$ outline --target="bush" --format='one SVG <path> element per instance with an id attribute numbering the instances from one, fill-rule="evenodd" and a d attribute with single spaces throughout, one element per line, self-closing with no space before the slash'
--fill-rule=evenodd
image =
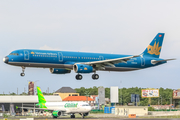
<path id="1" fill-rule="evenodd" d="M 152 107 L 148 107 L 148 111 L 154 111 L 156 110 Z"/>

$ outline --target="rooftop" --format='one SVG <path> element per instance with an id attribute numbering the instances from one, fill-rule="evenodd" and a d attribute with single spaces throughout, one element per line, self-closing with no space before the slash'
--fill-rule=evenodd
<path id="1" fill-rule="evenodd" d="M 25 96 L 21 95 L 23 96 L 0 96 L 0 103 L 38 103 L 38 96 L 36 95 L 29 96 Z M 62 100 L 60 96 L 56 96 L 50 95 L 52 96 L 44 96 L 47 102 L 61 102 Z"/>
<path id="2" fill-rule="evenodd" d="M 91 101 L 95 101 L 91 98 L 86 96 L 70 96 L 62 100 L 65 101 L 88 101 L 86 100 Z M 87 100 L 87 98 L 88 98 L 88 99 Z"/>
<path id="3" fill-rule="evenodd" d="M 77 92 L 73 89 L 69 87 L 63 87 L 61 88 L 54 93 L 75 93 Z"/>

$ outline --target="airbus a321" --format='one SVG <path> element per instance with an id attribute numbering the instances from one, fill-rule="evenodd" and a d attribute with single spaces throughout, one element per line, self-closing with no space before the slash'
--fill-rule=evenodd
<path id="1" fill-rule="evenodd" d="M 127 71 L 140 70 L 146 68 L 157 66 L 165 63 L 170 60 L 175 60 L 173 59 L 163 59 L 159 58 L 162 47 L 164 35 L 164 33 L 158 33 L 152 41 L 145 50 L 144 52 L 139 55 L 130 55 L 114 54 L 94 53 L 78 52 L 60 51 L 44 50 L 40 50 L 26 49 L 16 50 L 12 52 L 2 60 L 7 64 L 22 67 L 22 73 L 19 75 L 24 76 L 25 74 L 24 72 L 26 67 L 28 67 L 49 68 L 51 73 L 54 74 L 65 74 L 69 73 L 73 70 L 78 74 L 74 77 L 78 80 L 80 80 L 84 77 L 80 74 L 89 73 L 95 73 L 92 75 L 92 79 L 96 80 L 100 77 L 99 76 L 96 72 L 97 71 Z"/>

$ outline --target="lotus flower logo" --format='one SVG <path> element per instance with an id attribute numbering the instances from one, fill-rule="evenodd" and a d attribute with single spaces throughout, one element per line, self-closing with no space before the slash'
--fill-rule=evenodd
<path id="1" fill-rule="evenodd" d="M 160 55 L 160 51 L 161 47 L 159 47 L 159 43 L 158 41 L 157 45 L 155 41 L 154 46 L 149 45 L 147 48 L 149 54 L 151 54 Z"/>

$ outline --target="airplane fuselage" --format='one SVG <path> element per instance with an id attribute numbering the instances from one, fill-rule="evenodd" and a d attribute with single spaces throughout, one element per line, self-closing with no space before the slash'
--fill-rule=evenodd
<path id="1" fill-rule="evenodd" d="M 91 110 L 92 109 L 90 105 L 84 102 L 49 102 L 45 103 L 45 104 L 48 110 L 49 109 L 53 109 L 54 111 L 58 110 L 57 111 L 61 110 L 59 111 L 65 111 L 62 113 L 67 114 L 82 113 L 89 113 Z"/>
<path id="2" fill-rule="evenodd" d="M 73 70 L 73 65 L 76 63 L 80 63 L 89 62 L 106 60 L 111 59 L 121 58 L 131 56 L 133 55 L 108 54 L 100 53 L 96 53 L 76 52 L 61 51 L 43 50 L 37 50 L 25 49 L 21 49 L 23 50 L 18 50 L 14 51 L 4 59 L 4 63 L 5 62 L 10 65 L 18 66 L 31 67 L 50 68 L 57 68 L 68 69 Z M 138 56 L 140 57 L 133 58 L 128 61 L 127 62 L 114 64 L 115 67 L 112 67 L 107 65 L 106 64 L 105 69 L 100 69 L 98 70 L 109 71 L 128 71 L 137 70 L 162 64 L 167 62 L 161 62 L 156 64 L 152 64 L 152 60 L 161 60 L 163 59 L 147 57 L 143 56 Z"/>

